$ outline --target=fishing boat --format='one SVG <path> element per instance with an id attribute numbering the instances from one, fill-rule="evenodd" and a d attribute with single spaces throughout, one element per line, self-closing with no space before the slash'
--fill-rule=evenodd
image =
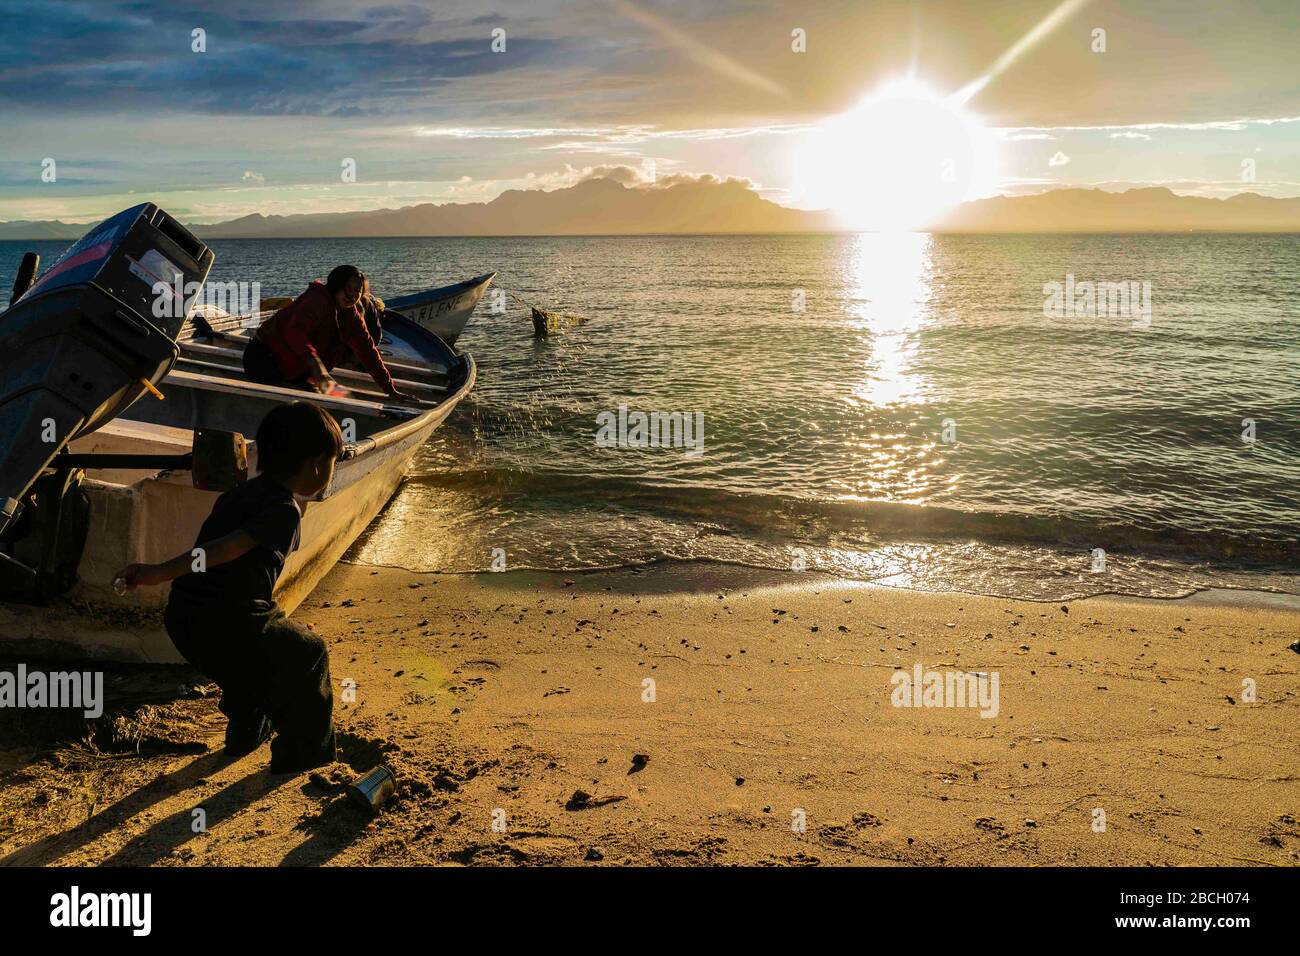
<path id="1" fill-rule="evenodd" d="M 493 281 L 496 273 L 492 272 L 451 285 L 396 297 L 385 300 L 386 307 L 402 314 L 429 330 L 450 345 L 454 344 L 463 331 L 474 309 Z"/>
<path id="2" fill-rule="evenodd" d="M 289 558 L 275 590 L 277 602 L 289 613 L 303 600 L 395 493 L 414 454 L 473 387 L 477 370 L 472 357 L 458 353 L 428 329 L 393 309 L 383 316 L 387 363 L 399 388 L 418 402 L 397 402 L 380 393 L 365 374 L 336 368 L 339 394 L 324 395 L 248 382 L 242 369 L 242 349 L 252 329 L 247 317 L 207 313 L 204 321 L 161 328 L 141 303 L 126 304 L 121 290 L 82 275 L 83 296 L 103 297 L 107 312 L 89 324 L 81 304 L 64 309 L 105 339 L 89 343 L 106 353 L 137 336 L 154 343 L 155 353 L 133 367 L 116 355 L 92 368 L 90 349 L 71 350 L 67 333 L 33 343 L 12 330 L 42 322 L 34 308 L 50 296 L 19 295 L 0 319 L 0 421 L 23 426 L 0 432 L 0 500 L 7 510 L 0 523 L 0 644 L 48 655 L 149 662 L 180 661 L 160 623 L 169 587 L 145 587 L 118 594 L 112 575 L 128 563 L 162 561 L 190 547 L 222 488 L 257 472 L 256 428 L 270 407 L 296 399 L 316 402 L 338 420 L 346 443 L 330 486 L 305 508 L 299 547 Z M 54 448 L 39 461 L 29 451 L 44 411 L 60 408 L 92 378 L 97 391 L 84 402 L 111 414 L 71 415 Z M 150 236 L 165 261 L 183 264 L 184 277 L 205 276 L 212 256 L 203 244 L 168 217 L 172 232 L 186 240 L 188 255 Z M 37 368 L 42 405 L 32 410 L 32 369 Z M 111 234 L 96 254 L 117 256 Z M 67 253 L 50 271 L 66 270 Z M 46 276 L 30 290 L 39 293 Z"/>

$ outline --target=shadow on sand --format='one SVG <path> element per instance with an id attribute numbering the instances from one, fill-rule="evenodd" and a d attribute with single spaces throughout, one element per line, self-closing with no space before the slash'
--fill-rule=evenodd
<path id="1" fill-rule="evenodd" d="M 204 798 L 196 789 L 233 763 L 219 751 L 208 752 L 212 736 L 225 721 L 217 711 L 215 696 L 174 671 L 124 668 L 110 679 L 111 691 L 102 717 L 90 721 L 78 713 L 48 710 L 10 713 L 0 720 L 0 772 L 10 788 L 12 821 L 21 827 L 52 822 L 57 830 L 0 858 L 0 866 L 51 866 L 111 836 L 114 830 L 139 830 L 103 859 L 100 865 L 148 866 L 159 862 L 195 837 L 193 810 L 203 807 L 207 832 L 286 785 L 299 785 L 306 797 L 319 802 L 319 813 L 305 815 L 294 827 L 304 839 L 281 860 L 282 865 L 309 866 L 325 864 L 354 842 L 368 824 L 369 815 L 349 803 L 340 784 L 322 785 L 313 777 L 269 773 L 264 749 L 250 757 L 252 770 Z M 45 795 L 74 792 L 95 776 L 105 789 L 135 786 L 105 808 L 75 825 L 68 825 L 68 802 L 47 803 L 58 819 L 42 818 Z M 340 731 L 340 756 L 359 773 L 381 757 L 375 742 Z M 146 823 L 138 817 L 161 804 L 177 808 L 162 819 Z M 140 785 L 129 781 L 161 766 L 169 768 Z M 175 762 L 186 754 L 198 754 L 193 759 Z"/>

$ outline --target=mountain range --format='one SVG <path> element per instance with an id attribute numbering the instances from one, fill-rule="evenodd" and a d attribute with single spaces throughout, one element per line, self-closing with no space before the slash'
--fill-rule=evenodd
<path id="1" fill-rule="evenodd" d="M 595 178 L 555 190 L 509 190 L 487 203 L 425 204 L 373 211 L 269 216 L 255 214 L 213 224 L 191 226 L 203 238 L 565 235 L 835 232 L 841 229 L 829 212 L 792 209 L 763 198 L 747 182 L 703 177 L 666 186 L 626 185 L 613 179 Z M 1152 187 L 1115 192 L 1081 188 L 1057 189 L 1034 195 L 993 197 L 959 204 L 930 226 L 930 231 L 965 233 L 1121 232 L 1300 232 L 1300 198 L 1273 198 L 1247 192 L 1221 199 L 1177 195 L 1165 187 Z M 0 239 L 72 239 L 83 235 L 89 226 L 55 221 L 0 222 Z"/>

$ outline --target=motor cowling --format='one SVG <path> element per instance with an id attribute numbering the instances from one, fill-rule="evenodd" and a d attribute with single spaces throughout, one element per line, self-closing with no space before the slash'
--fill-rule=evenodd
<path id="1" fill-rule="evenodd" d="M 14 518 L 27 491 L 67 443 L 115 418 L 169 372 L 179 356 L 175 340 L 213 263 L 213 252 L 177 221 L 152 203 L 144 203 L 107 219 L 74 244 L 0 316 L 0 535 Z"/>

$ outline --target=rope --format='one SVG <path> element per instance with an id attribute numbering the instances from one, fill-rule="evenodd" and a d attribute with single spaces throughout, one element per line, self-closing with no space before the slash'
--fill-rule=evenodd
<path id="1" fill-rule="evenodd" d="M 512 291 L 506 290 L 506 294 L 520 304 L 530 309 L 535 309 L 539 311 L 547 311 L 534 305 Z"/>

